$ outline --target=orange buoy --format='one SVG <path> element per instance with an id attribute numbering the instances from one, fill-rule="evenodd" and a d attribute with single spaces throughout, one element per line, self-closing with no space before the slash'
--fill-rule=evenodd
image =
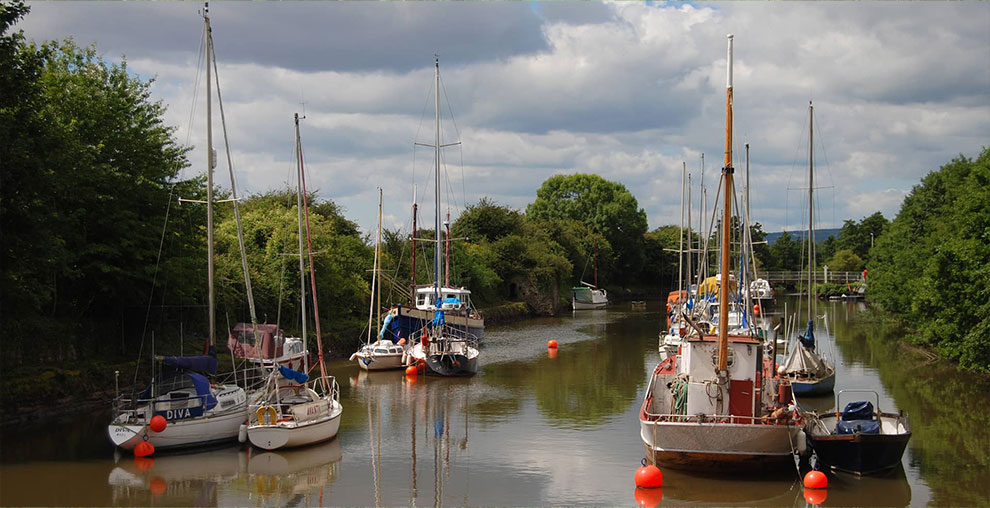
<path id="1" fill-rule="evenodd" d="M 164 494 L 167 490 L 167 482 L 163 478 L 156 476 L 150 480 L 149 487 L 150 490 L 153 495 L 160 495 Z"/>
<path id="2" fill-rule="evenodd" d="M 753 312 L 756 316 L 760 315 L 761 309 L 759 304 L 754 304 L 753 308 Z"/>
<path id="3" fill-rule="evenodd" d="M 637 488 L 635 490 L 634 497 L 638 505 L 645 508 L 653 508 L 657 506 L 662 502 L 663 496 L 662 488 Z"/>
<path id="4" fill-rule="evenodd" d="M 548 341 L 548 348 L 557 348 L 558 346 L 558 344 L 556 340 L 551 339 L 551 340 Z"/>
<path id="5" fill-rule="evenodd" d="M 404 338 L 400 338 L 397 344 L 400 346 L 404 346 L 406 343 L 406 339 Z"/>
<path id="6" fill-rule="evenodd" d="M 414 377 L 418 375 L 418 370 L 416 366 L 411 365 L 406 368 L 405 373 L 408 376 L 412 376 Z"/>
<path id="7" fill-rule="evenodd" d="M 155 452 L 154 447 L 149 441 L 142 441 L 136 445 L 133 451 L 135 457 L 146 457 L 151 455 Z"/>
<path id="8" fill-rule="evenodd" d="M 823 505 L 827 498 L 827 490 L 823 489 L 819 489 L 805 488 L 803 494 L 805 499 L 809 504 L 818 506 Z"/>
<path id="9" fill-rule="evenodd" d="M 803 483 L 804 487 L 812 489 L 825 489 L 828 484 L 827 476 L 822 471 L 811 470 L 804 476 Z"/>
<path id="10" fill-rule="evenodd" d="M 137 468 L 141 471 L 148 471 L 153 467 L 154 463 L 154 459 L 146 457 L 135 457 L 134 462 Z"/>
<path id="11" fill-rule="evenodd" d="M 637 487 L 646 488 L 654 488 L 662 486 L 663 477 L 660 469 L 653 465 L 641 466 L 636 472 L 635 477 L 635 483 Z"/>
<path id="12" fill-rule="evenodd" d="M 157 433 L 163 432 L 167 425 L 167 421 L 162 415 L 156 415 L 150 419 L 149 428 L 153 431 Z"/>

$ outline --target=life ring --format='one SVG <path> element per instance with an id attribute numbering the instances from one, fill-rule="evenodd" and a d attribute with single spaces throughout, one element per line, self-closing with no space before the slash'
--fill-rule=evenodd
<path id="1" fill-rule="evenodd" d="M 256 413 L 257 419 L 259 424 L 264 425 L 271 425 L 276 423 L 277 417 L 277 413 L 274 407 L 270 406 L 263 406 L 258 409 Z M 270 419 L 266 423 L 265 414 L 270 415 Z"/>

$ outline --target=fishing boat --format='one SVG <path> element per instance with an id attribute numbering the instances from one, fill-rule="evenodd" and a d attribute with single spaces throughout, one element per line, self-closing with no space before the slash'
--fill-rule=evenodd
<path id="1" fill-rule="evenodd" d="M 870 390 L 841 390 L 836 396 L 836 408 L 838 408 L 841 395 L 846 392 L 864 392 L 873 394 L 876 406 L 869 400 L 848 403 L 842 412 L 829 413 L 821 415 L 811 412 L 805 414 L 805 432 L 818 460 L 832 469 L 859 474 L 870 474 L 894 468 L 900 464 L 905 449 L 911 436 L 911 430 L 907 416 L 902 413 L 884 413 L 879 410 L 879 394 Z"/>
<path id="2" fill-rule="evenodd" d="M 319 376 L 310 387 L 308 362 L 304 356 L 304 368 L 302 372 L 283 366 L 271 370 L 259 397 L 250 404 L 246 429 L 247 439 L 255 446 L 268 450 L 296 447 L 325 441 L 337 436 L 343 409 L 339 401 L 339 388 L 334 378 L 327 374 L 324 362 L 310 228 L 303 154 L 299 129 L 299 115 L 294 114 L 296 150 L 298 169 L 297 200 L 298 204 L 300 283 L 304 289 L 306 273 L 302 239 L 303 225 L 305 223 L 306 251 L 309 263 L 310 292 L 316 331 Z M 305 292 L 301 292 L 300 307 L 306 308 Z M 306 337 L 305 330 L 303 334 L 304 350 Z"/>
<path id="3" fill-rule="evenodd" d="M 385 337 L 394 317 L 390 313 L 386 316 L 375 342 L 370 341 L 375 322 L 381 322 L 381 284 L 380 269 L 382 205 L 382 191 L 379 187 L 379 207 L 377 237 L 371 288 L 372 294 L 370 300 L 366 342 L 350 357 L 350 361 L 356 361 L 360 368 L 367 370 L 386 370 L 404 367 L 403 360 L 405 339 L 399 339 L 395 341 Z M 378 310 L 378 319 L 374 319 L 376 310 Z M 377 295 L 377 306 L 375 299 Z"/>
<path id="4" fill-rule="evenodd" d="M 796 411 L 778 398 L 777 380 L 769 375 L 769 362 L 764 361 L 764 342 L 753 333 L 729 333 L 729 298 L 719 298 L 720 320 L 717 336 L 708 335 L 693 327 L 681 346 L 681 353 L 662 360 L 651 374 L 640 412 L 640 434 L 648 462 L 659 466 L 704 471 L 750 472 L 793 464 L 794 456 L 802 451 L 801 427 L 794 419 Z M 727 106 L 725 154 L 722 223 L 730 225 L 733 191 L 732 139 L 732 38 L 729 34 L 727 57 Z M 720 271 L 724 274 L 730 273 L 730 228 L 721 228 Z M 729 295 L 729 277 L 721 277 L 719 295 Z"/>
<path id="5" fill-rule="evenodd" d="M 439 63 L 438 58 L 435 62 L 436 113 L 436 133 L 435 144 L 431 145 L 435 150 L 435 218 L 434 281 L 431 287 L 419 288 L 416 293 L 418 312 L 429 312 L 429 320 L 423 321 L 418 319 L 414 322 L 418 328 L 409 330 L 409 345 L 406 355 L 406 365 L 422 363 L 426 365 L 429 373 L 447 376 L 460 375 L 471 375 L 477 372 L 479 354 L 478 343 L 479 337 L 471 333 L 473 320 L 483 328 L 483 321 L 472 316 L 468 290 L 449 287 L 449 266 L 445 271 L 441 263 L 440 178 L 440 151 L 445 145 L 441 145 L 440 134 Z M 395 309 L 392 322 L 399 330 L 405 330 L 411 323 L 403 323 L 402 307 Z M 441 287 L 441 270 L 447 278 L 446 283 Z M 449 254 L 445 258 L 449 263 Z"/>
<path id="6" fill-rule="evenodd" d="M 809 200 L 807 293 L 808 311 L 809 315 L 805 332 L 794 340 L 795 344 L 789 350 L 788 355 L 782 365 L 780 375 L 790 380 L 792 392 L 796 395 L 812 396 L 825 395 L 833 392 L 835 381 L 835 368 L 817 349 L 815 333 L 816 306 L 817 302 L 816 293 L 815 261 L 814 208 L 813 105 L 809 103 Z"/>
<path id="7" fill-rule="evenodd" d="M 151 380 L 144 389 L 133 387 L 128 394 L 117 393 L 113 403 L 113 416 L 108 428 L 109 438 L 116 447 L 130 451 L 143 441 L 150 442 L 154 450 L 159 449 L 200 446 L 206 444 L 235 439 L 245 416 L 247 397 L 245 389 L 236 383 L 211 379 L 217 372 L 218 363 L 215 347 L 215 333 L 213 191 L 213 170 L 215 166 L 215 154 L 213 147 L 211 115 L 212 105 L 211 66 L 213 51 L 208 4 L 203 10 L 207 101 L 207 196 L 208 298 L 209 334 L 203 356 L 154 356 Z M 237 232 L 242 239 L 240 226 Z"/>

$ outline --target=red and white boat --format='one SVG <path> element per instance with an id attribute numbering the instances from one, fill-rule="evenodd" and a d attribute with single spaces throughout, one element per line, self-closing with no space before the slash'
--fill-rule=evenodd
<path id="1" fill-rule="evenodd" d="M 786 406 L 789 396 L 778 397 L 778 381 L 770 375 L 770 363 L 763 340 L 750 332 L 731 332 L 729 324 L 729 298 L 719 298 L 717 335 L 710 335 L 688 319 L 688 328 L 678 353 L 663 360 L 652 373 L 640 412 L 640 431 L 648 462 L 656 465 L 690 470 L 748 472 L 792 464 L 794 455 L 804 450 L 802 427 L 795 419 L 795 410 Z M 725 153 L 722 224 L 730 224 L 733 190 L 732 145 L 732 35 L 728 35 L 727 108 Z M 730 273 L 730 228 L 722 228 L 720 273 Z M 729 295 L 729 277 L 719 279 L 719 295 Z"/>

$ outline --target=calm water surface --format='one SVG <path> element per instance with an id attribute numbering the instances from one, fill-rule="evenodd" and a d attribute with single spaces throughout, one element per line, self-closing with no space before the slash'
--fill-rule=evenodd
<path id="1" fill-rule="evenodd" d="M 793 470 L 761 478 L 717 478 L 664 470 L 664 489 L 636 490 L 631 479 L 643 456 L 637 415 L 648 374 L 658 360 L 656 346 L 662 315 L 656 305 L 644 312 L 617 305 L 606 311 L 584 311 L 552 319 L 538 319 L 486 331 L 479 375 L 466 379 L 420 378 L 410 381 L 399 372 L 368 374 L 343 361 L 330 366 L 341 385 L 344 414 L 338 438 L 322 445 L 288 452 L 259 452 L 236 444 L 188 454 L 159 454 L 149 461 L 115 455 L 104 433 L 109 411 L 81 415 L 25 430 L 4 428 L 0 445 L 0 505 L 274 506 L 309 505 L 380 506 L 691 505 L 806 506 L 803 490 Z M 864 388 L 878 391 L 883 410 L 902 409 L 910 415 L 914 434 L 900 469 L 879 478 L 832 475 L 824 506 L 990 505 L 990 430 L 982 409 L 990 406 L 990 379 L 960 373 L 892 340 L 892 332 L 870 322 L 861 304 L 826 303 L 831 333 L 820 347 L 837 360 L 837 388 Z M 830 397 L 801 402 L 816 409 L 829 410 L 835 401 Z M 555 356 L 545 346 L 551 338 L 561 345 Z"/>

